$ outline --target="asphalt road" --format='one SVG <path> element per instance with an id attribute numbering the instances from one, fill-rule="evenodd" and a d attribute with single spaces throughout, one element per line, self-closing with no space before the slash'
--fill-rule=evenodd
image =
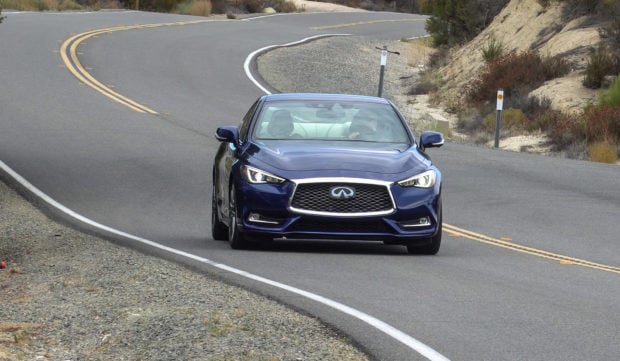
<path id="1" fill-rule="evenodd" d="M 231 21 L 210 21 L 191 24 L 121 29 L 87 38 L 77 46 L 76 56 L 89 74 L 107 87 L 157 112 L 153 114 L 136 112 L 78 81 L 60 57 L 61 46 L 73 36 L 91 30 L 131 25 L 174 23 L 205 19 L 140 12 L 62 13 L 2 13 L 7 17 L 0 27 L 0 161 L 54 200 L 82 216 L 106 226 L 194 255 L 194 260 L 160 250 L 155 252 L 206 270 L 315 315 L 349 334 L 381 361 L 425 359 L 415 348 L 355 317 L 298 294 L 200 262 L 200 257 L 324 297 L 370 315 L 452 360 L 613 360 L 620 354 L 620 168 L 616 166 L 499 151 L 450 143 L 430 154 L 444 172 L 444 244 L 435 257 L 410 257 L 402 247 L 363 243 L 325 242 L 290 242 L 259 250 L 232 251 L 226 243 L 210 240 L 210 169 L 217 142 L 212 135 L 217 125 L 236 124 L 261 90 L 248 80 L 242 65 L 249 54 L 263 47 L 295 41 L 314 35 L 344 33 L 378 37 L 377 41 L 423 35 L 424 22 L 418 16 L 386 13 L 360 13 L 298 14 Z M 92 229 L 56 211 L 52 212 L 77 226 Z M 112 238 L 131 245 L 138 242 L 117 235 Z"/>

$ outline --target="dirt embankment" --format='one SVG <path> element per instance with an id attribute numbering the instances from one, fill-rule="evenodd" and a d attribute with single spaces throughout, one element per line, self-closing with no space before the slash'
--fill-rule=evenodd
<path id="1" fill-rule="evenodd" d="M 545 9 L 535 0 L 512 0 L 483 32 L 470 42 L 455 51 L 451 56 L 451 61 L 442 71 L 447 82 L 444 88 L 447 99 L 459 97 L 465 86 L 485 66 L 481 51 L 493 38 L 504 45 L 505 51 L 523 52 L 533 50 L 544 56 L 561 56 L 571 63 L 572 71 L 567 76 L 549 81 L 531 93 L 539 97 L 546 97 L 551 100 L 552 107 L 559 110 L 572 112 L 582 110 L 584 105 L 597 99 L 598 91 L 585 88 L 582 84 L 589 51 L 600 42 L 599 28 L 603 25 L 595 21 L 592 16 L 582 16 L 568 22 L 563 19 L 566 12 L 567 2 L 553 2 Z"/>

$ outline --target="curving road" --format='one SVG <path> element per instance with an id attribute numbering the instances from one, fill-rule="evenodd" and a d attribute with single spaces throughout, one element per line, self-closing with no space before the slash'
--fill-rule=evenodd
<path id="1" fill-rule="evenodd" d="M 285 44 L 316 35 L 344 33 L 394 40 L 424 34 L 424 21 L 420 16 L 388 13 L 348 13 L 296 14 L 227 21 L 128 11 L 88 13 L 3 13 L 7 19 L 0 25 L 0 166 L 3 179 L 33 186 L 26 190 L 55 216 L 80 227 L 219 275 L 317 316 L 348 333 L 374 357 L 383 360 L 613 360 L 620 356 L 620 167 L 499 151 L 451 143 L 431 154 L 444 173 L 444 245 L 436 257 L 410 257 L 403 248 L 363 243 L 283 243 L 264 250 L 231 251 L 226 243 L 210 240 L 210 170 L 217 141 L 211 136 L 218 125 L 237 123 L 253 100 L 263 92 L 247 78 L 243 65 L 250 53 L 270 45 Z M 80 68 L 100 83 L 98 91 L 88 86 L 70 70 Z M 135 103 L 133 109 L 107 96 L 116 93 Z M 57 202 L 64 212 L 45 202 Z"/>

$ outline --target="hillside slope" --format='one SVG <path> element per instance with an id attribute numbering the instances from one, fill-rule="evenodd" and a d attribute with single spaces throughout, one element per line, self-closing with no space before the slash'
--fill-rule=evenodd
<path id="1" fill-rule="evenodd" d="M 470 42 L 454 51 L 450 57 L 450 63 L 440 71 L 447 82 L 442 89 L 444 102 L 454 102 L 461 98 L 466 84 L 478 74 L 484 66 L 484 62 L 481 51 L 492 39 L 496 39 L 504 45 L 506 51 L 520 52 L 533 50 L 544 56 L 560 55 L 569 61 L 573 71 L 565 77 L 549 81 L 531 94 L 540 97 L 546 97 L 551 100 L 553 108 L 565 111 L 580 111 L 586 103 L 595 101 L 598 94 L 597 90 L 587 89 L 581 84 L 590 49 L 601 41 L 598 30 L 601 26 L 594 17 L 573 15 L 573 20 L 567 22 L 564 15 L 570 11 L 566 2 L 552 2 L 547 8 L 543 8 L 536 0 L 512 0 L 483 32 Z"/>

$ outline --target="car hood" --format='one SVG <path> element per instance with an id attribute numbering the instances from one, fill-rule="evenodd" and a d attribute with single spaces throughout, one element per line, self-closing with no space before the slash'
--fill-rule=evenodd
<path id="1" fill-rule="evenodd" d="M 297 177 L 306 176 L 327 177 L 364 177 L 364 175 L 372 174 L 377 178 L 392 178 L 387 175 L 407 174 L 425 171 L 430 165 L 430 161 L 421 155 L 415 146 L 360 142 L 346 142 L 294 141 L 265 141 L 251 145 L 249 153 L 253 159 L 282 171 L 291 172 Z"/>

